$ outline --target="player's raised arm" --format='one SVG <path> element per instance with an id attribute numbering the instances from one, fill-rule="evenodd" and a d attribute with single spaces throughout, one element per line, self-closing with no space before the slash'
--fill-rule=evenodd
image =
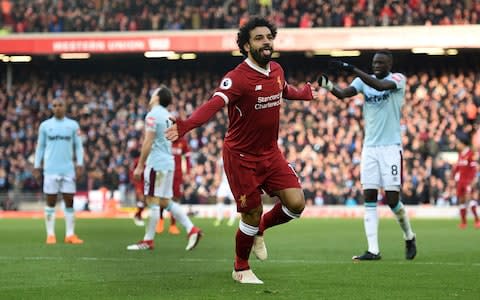
<path id="1" fill-rule="evenodd" d="M 290 100 L 304 100 L 309 101 L 317 98 L 317 92 L 315 87 L 308 82 L 300 89 L 293 86 L 289 84 L 285 81 L 283 92 L 283 98 Z"/>
<path id="2" fill-rule="evenodd" d="M 224 99 L 218 95 L 213 94 L 215 95 L 205 103 L 195 110 L 189 118 L 185 120 L 177 119 L 171 119 L 175 124 L 170 127 L 166 129 L 165 134 L 166 138 L 171 141 L 174 141 L 183 136 L 188 132 L 193 129 L 199 127 L 205 123 L 213 117 L 218 111 L 224 107 L 225 103 Z"/>

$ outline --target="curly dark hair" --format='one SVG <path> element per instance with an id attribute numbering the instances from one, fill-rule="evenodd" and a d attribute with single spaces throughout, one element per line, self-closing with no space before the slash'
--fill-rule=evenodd
<path id="1" fill-rule="evenodd" d="M 264 18 L 258 16 L 254 16 L 247 22 L 242 26 L 240 28 L 237 35 L 237 44 L 241 53 L 245 56 L 248 56 L 248 53 L 244 50 L 243 46 L 249 41 L 250 37 L 250 32 L 257 27 L 269 27 L 274 39 L 277 34 L 277 29 L 275 25 Z"/>

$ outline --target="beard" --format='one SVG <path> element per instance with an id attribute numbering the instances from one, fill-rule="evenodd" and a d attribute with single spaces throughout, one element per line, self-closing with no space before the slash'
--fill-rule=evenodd
<path id="1" fill-rule="evenodd" d="M 261 66 L 265 67 L 270 60 L 271 62 L 273 52 L 273 48 L 269 47 L 261 47 L 263 48 L 256 49 L 252 49 L 251 54 L 254 60 Z M 266 49 L 270 50 L 270 54 L 266 55 L 263 54 L 263 50 L 264 50 Z"/>

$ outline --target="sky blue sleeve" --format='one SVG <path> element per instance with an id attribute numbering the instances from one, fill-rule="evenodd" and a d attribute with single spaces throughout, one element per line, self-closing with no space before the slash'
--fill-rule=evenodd
<path id="1" fill-rule="evenodd" d="M 41 163 L 43 159 L 45 151 L 46 141 L 46 135 L 44 127 L 44 124 L 41 124 L 39 130 L 39 134 L 38 136 L 36 150 L 35 155 L 34 168 L 39 168 L 41 167 Z"/>
<path id="2" fill-rule="evenodd" d="M 356 89 L 357 93 L 363 93 L 363 86 L 364 84 L 362 80 L 358 77 L 356 77 L 352 82 L 350 85 Z"/>
<path id="3" fill-rule="evenodd" d="M 79 166 L 83 166 L 83 159 L 84 151 L 82 141 L 80 134 L 80 129 L 78 123 L 76 125 L 76 129 L 73 134 L 74 134 L 75 153 L 76 161 L 76 165 Z"/>

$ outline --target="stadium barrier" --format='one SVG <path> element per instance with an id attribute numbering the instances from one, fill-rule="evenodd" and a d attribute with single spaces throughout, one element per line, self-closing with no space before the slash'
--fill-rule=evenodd
<path id="1" fill-rule="evenodd" d="M 198 30 L 134 32 L 80 33 L 33 33 L 11 34 L 4 36 L 0 36 L 0 53 L 8 54 L 45 55 L 67 53 L 140 53 L 154 51 L 205 52 L 228 52 L 238 50 L 235 40 L 237 30 L 224 29 L 226 30 Z M 339 44 L 343 50 L 383 49 L 409 49 L 414 48 L 420 51 L 425 51 L 432 48 L 480 48 L 480 39 L 474 37 L 480 36 L 480 25 L 452 25 L 450 26 L 399 26 L 377 27 L 331 28 L 313 28 L 309 29 L 287 28 L 281 28 L 275 47 L 276 51 L 308 51 L 331 50 L 339 49 Z"/>
<path id="2" fill-rule="evenodd" d="M 77 218 L 129 218 L 133 217 L 135 208 L 131 206 L 127 207 L 122 207 L 119 197 L 119 192 L 115 191 L 112 198 L 108 197 L 111 193 L 106 188 L 101 190 L 91 191 L 88 195 L 90 199 L 89 205 L 90 211 L 84 211 L 87 196 L 86 194 L 75 195 L 74 207 L 77 213 Z M 305 218 L 363 218 L 364 213 L 364 209 L 363 205 L 352 206 L 336 205 L 331 205 L 317 206 L 313 205 L 306 207 L 302 215 Z M 413 219 L 417 218 L 430 219 L 438 218 L 447 219 L 451 219 L 458 218 L 458 207 L 453 206 L 414 205 L 416 206 L 407 206 L 409 216 Z M 0 219 L 5 218 L 43 218 L 44 201 L 37 199 L 33 202 L 21 201 L 17 210 L 12 210 L 0 211 Z M 215 204 L 200 204 L 196 205 L 182 204 L 183 209 L 190 215 L 202 218 L 214 218 L 216 213 L 216 208 Z M 378 205 L 378 213 L 380 218 L 393 218 L 393 215 L 388 206 L 384 205 Z M 59 204 L 57 210 L 57 216 L 63 217 L 63 204 Z M 268 211 L 272 207 L 271 203 L 264 206 L 264 211 Z M 224 216 L 229 218 L 229 213 L 227 209 Z"/>

